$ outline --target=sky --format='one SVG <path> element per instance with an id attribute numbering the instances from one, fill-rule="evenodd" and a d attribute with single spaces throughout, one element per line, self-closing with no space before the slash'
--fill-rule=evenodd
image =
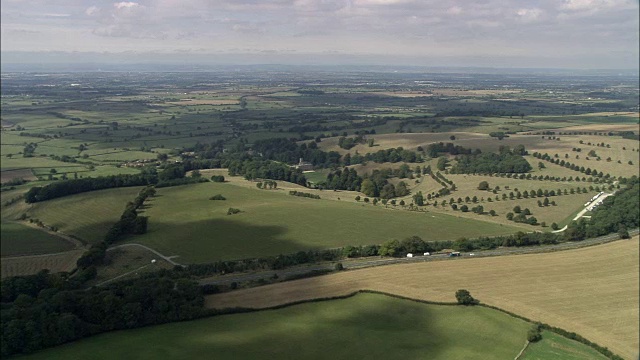
<path id="1" fill-rule="evenodd" d="M 1 0 L 0 17 L 2 62 L 83 61 L 108 61 L 125 60 L 139 62 L 186 61 L 211 62 L 337 64 L 346 63 L 442 66 L 544 67 L 587 69 L 637 69 L 639 60 L 639 0 L 466 0 L 149 0 L 127 1 L 67 0 Z"/>

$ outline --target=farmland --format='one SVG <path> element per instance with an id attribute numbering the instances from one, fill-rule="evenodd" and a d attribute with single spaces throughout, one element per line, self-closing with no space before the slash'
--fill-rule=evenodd
<path id="1" fill-rule="evenodd" d="M 280 309 L 247 314 L 227 315 L 198 320 L 103 335 L 38 353 L 24 359 L 75 358 L 89 356 L 94 359 L 133 357 L 138 359 L 209 358 L 213 352 L 220 359 L 250 359 L 290 358 L 325 359 L 328 350 L 335 359 L 371 358 L 408 359 L 428 357 L 432 359 L 465 359 L 481 354 L 484 359 L 502 359 L 515 357 L 524 343 L 529 324 L 494 310 L 482 308 L 429 305 L 372 294 L 359 294 L 348 299 L 302 304 Z M 296 343 L 295 348 L 286 344 Z"/>
<path id="2" fill-rule="evenodd" d="M 313 298 L 338 296 L 362 289 L 376 290 L 412 298 L 433 301 L 454 301 L 453 295 L 457 289 L 464 288 L 483 303 L 494 306 L 577 333 L 627 358 L 637 357 L 638 342 L 639 264 L 639 237 L 630 240 L 568 251 L 552 253 L 396 265 L 352 271 L 314 278 L 298 280 L 211 296 L 207 297 L 207 305 L 214 308 L 235 307 L 268 307 L 283 303 Z"/>
<path id="3" fill-rule="evenodd" d="M 541 75 L 522 71 L 509 74 L 400 71 L 239 69 L 226 67 L 206 72 L 2 73 L 0 151 L 3 302 L 12 318 L 10 336 L 24 346 L 2 347 L 9 355 L 86 337 L 88 328 L 101 332 L 201 317 L 202 293 L 223 293 L 206 297 L 207 308 L 278 306 L 294 301 L 346 295 L 366 288 L 420 300 L 452 302 L 455 291 L 464 287 L 483 303 L 575 332 L 628 358 L 637 356 L 638 310 L 638 238 L 571 251 L 380 266 L 238 290 L 236 284 L 200 287 L 194 280 L 209 276 L 260 276 L 262 271 L 287 279 L 286 267 L 328 266 L 351 257 L 405 256 L 421 238 L 421 246 L 458 249 L 472 242 L 477 250 L 583 239 L 579 235 L 602 225 L 603 231 L 624 233 L 638 225 L 633 219 L 604 219 L 602 211 L 587 211 L 578 226 L 572 220 L 595 194 L 621 195 L 626 214 L 634 214 L 625 189 L 640 173 L 639 118 L 637 76 L 576 73 Z M 513 358 L 522 348 L 529 324 L 488 308 L 427 305 L 380 295 L 360 294 L 347 299 L 304 304 L 273 310 L 216 317 L 102 335 L 35 354 L 33 358 L 119 358 L 196 357 L 213 353 L 222 358 L 290 357 L 326 358 L 328 346 L 338 358 L 469 358 L 481 353 L 486 358 Z M 542 341 L 527 348 L 522 358 L 602 358 L 587 347 L 546 331 Z M 63 327 L 45 343 L 28 331 L 34 321 L 42 334 Z M 67 290 L 80 299 L 74 308 L 61 308 Z M 281 352 L 292 341 L 298 344 L 295 355 Z M 53 272 L 24 279 L 10 276 L 35 274 L 46 268 Z M 67 312 L 60 322 L 48 322 L 55 312 Z M 513 234 L 510 238 L 485 239 L 492 236 Z M 34 311 L 11 311 L 23 305 Z M 556 236 L 547 233 L 567 225 Z"/>
<path id="4" fill-rule="evenodd" d="M 290 253 L 301 250 L 330 248 L 348 245 L 364 245 L 381 243 L 390 239 L 418 235 L 430 240 L 456 239 L 461 236 L 470 236 L 481 227 L 484 234 L 506 234 L 516 231 L 515 227 L 508 225 L 501 226 L 475 220 L 462 220 L 454 216 L 404 212 L 359 205 L 351 201 L 314 200 L 289 196 L 284 183 L 282 190 L 262 190 L 229 184 L 208 183 L 171 188 L 159 189 L 157 198 L 153 199 L 145 213 L 150 219 L 148 233 L 131 240 L 146 245 L 168 255 L 179 255 L 179 262 L 202 262 L 224 259 L 237 259 Z M 212 201 L 208 198 L 216 194 L 221 194 L 228 200 L 222 201 Z M 226 212 L 230 207 L 241 209 L 241 213 L 230 216 Z M 468 226 L 452 226 L 463 222 Z M 322 198 L 325 192 L 318 192 Z"/>

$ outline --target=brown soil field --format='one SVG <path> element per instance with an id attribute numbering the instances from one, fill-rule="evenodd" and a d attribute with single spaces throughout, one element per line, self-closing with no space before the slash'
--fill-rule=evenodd
<path id="1" fill-rule="evenodd" d="M 18 169 L 16 170 L 5 170 L 0 172 L 0 183 L 4 183 L 9 181 L 13 179 L 17 179 L 21 178 L 25 180 L 37 180 L 37 177 L 33 175 L 32 171 L 29 169 Z"/>
<path id="2" fill-rule="evenodd" d="M 168 102 L 165 104 L 178 105 L 185 105 L 189 106 L 194 105 L 229 105 L 238 104 L 238 100 L 230 99 L 219 99 L 203 100 L 199 100 L 185 99 L 181 101 L 172 102 Z"/>
<path id="3" fill-rule="evenodd" d="M 412 91 L 400 91 L 396 92 L 392 91 L 384 91 L 382 92 L 371 92 L 367 94 L 376 95 L 380 95 L 396 97 L 408 98 L 423 97 L 429 97 L 434 95 L 428 92 Z"/>
<path id="4" fill-rule="evenodd" d="M 76 261 L 84 253 L 85 249 L 79 249 L 61 253 L 31 256 L 9 257 L 5 257 L 1 259 L 0 273 L 2 278 L 14 276 L 35 274 L 43 269 L 49 269 L 51 273 L 73 270 L 76 266 Z"/>
<path id="5" fill-rule="evenodd" d="M 244 307 L 261 308 L 302 300 L 343 295 L 364 289 L 375 290 L 423 300 L 449 302 L 455 301 L 454 294 L 458 289 L 466 289 L 483 303 L 501 308 L 537 321 L 541 321 L 579 334 L 626 358 L 638 358 L 638 348 L 640 288 L 639 240 L 638 235 L 630 240 L 624 240 L 596 246 L 558 252 L 482 258 L 475 258 L 393 265 L 341 272 L 329 275 L 240 290 L 205 297 L 208 308 Z"/>

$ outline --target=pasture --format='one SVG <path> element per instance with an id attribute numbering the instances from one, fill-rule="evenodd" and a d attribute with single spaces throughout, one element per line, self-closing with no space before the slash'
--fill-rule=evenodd
<path id="1" fill-rule="evenodd" d="M 27 213 L 31 218 L 39 219 L 48 226 L 54 226 L 64 233 L 75 236 L 85 242 L 91 244 L 101 241 L 108 230 L 120 217 L 127 203 L 135 198 L 141 187 L 122 188 L 102 190 L 68 196 L 32 204 Z"/>
<path id="2" fill-rule="evenodd" d="M 446 215 L 417 213 L 391 210 L 382 207 L 366 206 L 349 201 L 319 200 L 290 196 L 285 189 L 269 190 L 251 189 L 229 183 L 205 183 L 158 189 L 158 196 L 152 199 L 144 213 L 149 219 L 148 233 L 134 237 L 130 240 L 149 246 L 167 256 L 179 255 L 178 262 L 187 263 L 268 256 L 295 252 L 301 250 L 322 249 L 351 245 L 379 244 L 388 240 L 417 235 L 426 240 L 454 240 L 462 236 L 471 236 L 480 232 L 487 235 L 507 234 L 517 231 L 516 227 L 496 224 Z M 221 194 L 228 200 L 222 201 L 212 201 L 208 199 L 215 194 Z M 241 214 L 226 215 L 229 208 L 241 209 Z"/>
<path id="3" fill-rule="evenodd" d="M 208 296 L 205 304 L 210 308 L 243 307 L 258 308 L 307 299 L 345 295 L 361 289 L 376 290 L 412 298 L 433 301 L 453 301 L 456 289 L 466 289 L 483 303 L 495 306 L 529 318 L 578 333 L 626 358 L 637 358 L 638 352 L 640 287 L 639 240 L 637 236 L 629 240 L 623 240 L 596 246 L 552 253 L 465 259 L 396 265 L 348 271 L 319 277 L 298 280 Z"/>
<path id="4" fill-rule="evenodd" d="M 335 359 L 461 359 L 475 358 L 481 353 L 483 359 L 506 359 L 515 357 L 524 344 L 529 324 L 495 310 L 478 307 L 446 306 L 425 304 L 374 294 L 359 294 L 346 299 L 301 304 L 280 309 L 243 314 L 225 315 L 185 322 L 175 323 L 100 335 L 26 356 L 25 360 L 68 358 L 112 359 L 119 358 L 154 359 L 209 359 L 214 353 L 216 359 L 325 359 L 329 357 Z"/>
<path id="5" fill-rule="evenodd" d="M 519 359 L 526 360 L 545 360 L 549 359 L 560 360 L 572 360 L 597 359 L 604 360 L 608 358 L 595 350 L 576 341 L 569 339 L 550 331 L 542 331 L 542 340 L 538 342 L 530 344 Z"/>

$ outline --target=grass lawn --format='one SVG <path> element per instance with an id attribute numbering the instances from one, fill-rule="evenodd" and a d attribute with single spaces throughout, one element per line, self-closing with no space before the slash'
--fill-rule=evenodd
<path id="1" fill-rule="evenodd" d="M 41 230 L 31 228 L 22 224 L 11 222 L 0 222 L 1 248 L 0 256 L 12 256 L 41 254 L 62 252 L 73 249 L 76 246 L 65 240 Z"/>
<path id="2" fill-rule="evenodd" d="M 536 343 L 531 343 L 519 359 L 524 360 L 544 360 L 548 359 L 561 360 L 576 360 L 599 359 L 604 360 L 608 358 L 593 349 L 573 340 L 564 337 L 555 333 L 547 331 L 543 331 L 542 336 L 542 340 Z"/>
<path id="3" fill-rule="evenodd" d="M 347 299 L 303 304 L 276 310 L 221 316 L 100 335 L 24 357 L 24 359 L 122 359 L 126 358 L 147 359 L 222 359 L 433 359 L 509 359 L 516 356 L 525 342 L 528 323 L 491 309 L 476 307 L 430 305 L 373 294 L 360 294 Z"/>
<path id="4" fill-rule="evenodd" d="M 381 206 L 364 205 L 349 201 L 319 200 L 290 196 L 286 190 L 260 190 L 256 188 L 248 188 L 228 183 L 205 183 L 192 185 L 158 189 L 158 196 L 150 200 L 144 214 L 150 217 L 148 232 L 144 235 L 132 237 L 131 241 L 147 245 L 166 255 L 179 255 L 178 261 L 184 263 L 205 262 L 223 259 L 235 259 L 295 252 L 301 250 L 332 248 L 346 245 L 379 244 L 391 239 L 400 239 L 415 235 L 427 240 L 453 240 L 463 236 L 508 234 L 517 231 L 515 227 L 456 217 L 442 214 L 422 213 L 385 209 Z M 216 194 L 221 194 L 226 197 L 227 201 L 212 201 L 207 199 Z M 242 210 L 239 214 L 227 215 L 227 210 L 232 207 Z"/>
<path id="5" fill-rule="evenodd" d="M 28 213 L 31 218 L 39 219 L 47 225 L 57 227 L 61 231 L 67 234 L 73 235 L 89 243 L 95 243 L 101 241 L 111 225 L 118 221 L 128 201 L 133 201 L 141 187 L 129 187 L 125 188 L 101 190 L 63 197 L 33 204 Z"/>

